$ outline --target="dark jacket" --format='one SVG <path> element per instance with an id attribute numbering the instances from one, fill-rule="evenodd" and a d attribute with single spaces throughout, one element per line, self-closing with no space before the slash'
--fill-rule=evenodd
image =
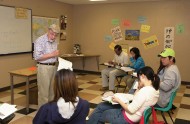
<path id="1" fill-rule="evenodd" d="M 41 106 L 33 120 L 33 124 L 85 124 L 86 122 L 86 117 L 88 116 L 89 110 L 89 105 L 88 101 L 84 100 L 80 98 L 79 97 L 79 102 L 77 106 L 76 105 L 76 109 L 72 116 L 68 119 L 63 118 L 59 112 L 58 109 L 57 102 L 48 103 L 42 106 Z"/>

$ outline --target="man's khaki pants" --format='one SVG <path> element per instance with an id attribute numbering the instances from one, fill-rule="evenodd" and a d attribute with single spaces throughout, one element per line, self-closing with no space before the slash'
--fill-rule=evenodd
<path id="1" fill-rule="evenodd" d="M 53 86 L 54 79 L 57 67 L 52 65 L 46 65 L 38 64 L 37 75 L 38 92 L 38 107 L 40 108 L 43 104 L 47 103 L 52 100 L 53 100 L 54 95 Z"/>

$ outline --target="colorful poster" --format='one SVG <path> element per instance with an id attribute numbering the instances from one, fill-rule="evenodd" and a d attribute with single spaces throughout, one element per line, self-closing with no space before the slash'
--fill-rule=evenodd
<path id="1" fill-rule="evenodd" d="M 148 25 L 141 25 L 141 32 L 144 32 L 149 33 L 150 29 L 150 26 Z"/>
<path id="2" fill-rule="evenodd" d="M 109 46 L 110 49 L 113 50 L 115 49 L 113 48 L 117 45 L 113 42 L 111 42 Z"/>
<path id="3" fill-rule="evenodd" d="M 126 30 L 125 33 L 125 40 L 139 40 L 140 34 L 140 30 Z"/>
<path id="4" fill-rule="evenodd" d="M 174 44 L 174 27 L 166 27 L 164 30 L 164 49 L 167 48 L 172 48 L 173 50 Z"/>
<path id="5" fill-rule="evenodd" d="M 112 35 L 115 42 L 117 42 L 123 40 L 122 32 L 121 31 L 120 26 L 118 26 L 112 29 L 111 30 Z"/>
<path id="6" fill-rule="evenodd" d="M 120 22 L 119 19 L 112 19 L 112 25 L 116 25 L 115 26 L 119 25 Z"/>
<path id="7" fill-rule="evenodd" d="M 107 34 L 104 38 L 104 42 L 105 41 L 109 42 L 112 41 L 112 36 L 108 35 Z"/>
<path id="8" fill-rule="evenodd" d="M 44 17 L 36 16 L 32 16 L 32 25 L 33 41 L 34 41 L 40 36 L 46 33 L 48 28 L 51 24 L 55 24 L 59 25 L 59 20 L 58 18 Z M 59 40 L 59 37 L 57 37 L 59 43 L 60 38 Z"/>
<path id="9" fill-rule="evenodd" d="M 183 24 L 179 24 L 176 26 L 177 34 L 180 34 L 184 32 L 184 25 Z"/>
<path id="10" fill-rule="evenodd" d="M 154 36 L 151 36 L 143 40 L 142 41 L 144 48 L 147 49 L 155 47 L 159 45 L 158 40 L 156 36 L 157 35 L 152 35 Z"/>
<path id="11" fill-rule="evenodd" d="M 138 18 L 138 22 L 141 23 L 146 23 L 146 19 L 147 20 L 145 16 L 139 16 Z"/>
<path id="12" fill-rule="evenodd" d="M 128 20 L 123 20 L 122 24 L 123 24 L 124 27 L 130 27 L 131 26 L 131 22 Z"/>

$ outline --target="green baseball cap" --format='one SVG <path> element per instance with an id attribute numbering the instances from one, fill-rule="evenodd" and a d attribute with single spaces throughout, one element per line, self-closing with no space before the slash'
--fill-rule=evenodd
<path id="1" fill-rule="evenodd" d="M 174 50 L 170 48 L 167 48 L 165 49 L 157 56 L 162 57 L 166 57 L 170 56 L 175 57 L 175 51 Z"/>

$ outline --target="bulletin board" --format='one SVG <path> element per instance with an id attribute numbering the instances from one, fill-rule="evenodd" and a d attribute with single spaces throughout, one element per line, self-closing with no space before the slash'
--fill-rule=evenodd
<path id="1" fill-rule="evenodd" d="M 7 6 L 1 6 L 0 4 L 0 15 L 1 19 L 0 24 L 0 55 L 18 54 L 19 53 L 28 53 L 32 51 L 32 10 L 30 9 L 23 8 L 19 8 Z"/>
<path id="2" fill-rule="evenodd" d="M 59 20 L 58 18 L 48 17 L 36 16 L 32 16 L 32 22 L 33 20 L 32 24 L 33 36 L 32 35 L 34 43 L 36 39 L 47 32 L 48 27 L 52 24 L 56 24 L 59 25 Z M 59 37 L 57 40 L 59 41 Z"/>

